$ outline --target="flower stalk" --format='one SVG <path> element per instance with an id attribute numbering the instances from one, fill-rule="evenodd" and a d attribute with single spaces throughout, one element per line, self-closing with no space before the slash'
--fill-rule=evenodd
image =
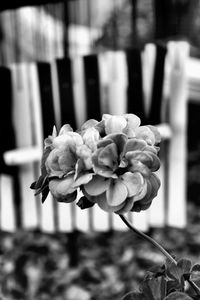
<path id="1" fill-rule="evenodd" d="M 138 235 L 152 244 L 161 252 L 165 255 L 165 257 L 169 259 L 173 264 L 177 265 L 177 263 L 175 259 L 159 244 L 153 239 L 147 235 L 140 231 L 134 227 L 132 225 L 125 217 L 126 216 L 119 214 L 121 215 L 119 215 L 122 220 L 126 225 L 126 226 Z"/>

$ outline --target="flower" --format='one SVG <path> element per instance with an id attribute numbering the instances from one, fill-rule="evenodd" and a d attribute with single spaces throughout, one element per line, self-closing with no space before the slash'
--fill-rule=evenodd
<path id="1" fill-rule="evenodd" d="M 124 133 L 118 133 L 114 134 L 110 134 L 97 143 L 97 149 L 92 157 L 94 173 L 93 179 L 83 186 L 82 190 L 85 196 L 91 201 L 96 202 L 104 211 L 113 212 L 121 214 L 130 211 L 138 211 L 146 209 L 149 207 L 160 186 L 160 182 L 157 176 L 152 173 L 159 169 L 160 163 L 159 159 L 157 155 L 158 148 L 153 145 L 149 145 L 145 139 L 135 137 L 133 138 L 128 138 Z M 155 134 L 149 129 L 153 135 Z"/>
<path id="2" fill-rule="evenodd" d="M 138 211 L 147 209 L 156 195 L 160 186 L 160 182 L 155 172 L 159 169 L 160 161 L 157 154 L 160 149 L 156 146 L 160 141 L 160 136 L 158 130 L 153 126 L 140 126 L 140 118 L 133 114 L 114 115 L 104 114 L 101 121 L 91 119 L 85 122 L 77 132 L 74 132 L 69 124 L 64 125 L 57 134 L 55 127 L 52 135 L 47 137 L 44 142 L 45 145 L 42 160 L 41 171 L 41 176 L 31 187 L 36 189 L 36 194 L 42 192 L 42 201 L 44 201 L 49 191 L 57 201 L 70 202 L 76 200 L 77 194 L 77 188 L 83 192 L 84 196 L 80 202 L 81 208 L 92 206 L 96 203 L 105 211 L 121 214 L 130 211 Z"/>

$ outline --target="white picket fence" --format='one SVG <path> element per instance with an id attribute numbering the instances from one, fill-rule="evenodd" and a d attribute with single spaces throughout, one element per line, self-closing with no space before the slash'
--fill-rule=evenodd
<path id="1" fill-rule="evenodd" d="M 76 229 L 83 231 L 93 230 L 106 231 L 110 229 L 119 230 L 126 230 L 125 226 L 117 215 L 111 215 L 101 210 L 96 206 L 86 210 L 82 210 L 74 203 L 70 204 L 56 203 L 50 194 L 43 205 L 30 188 L 30 184 L 38 178 L 40 161 L 42 153 L 43 145 L 41 102 L 37 64 L 33 63 L 10 64 L 13 88 L 13 120 L 17 143 L 17 148 L 4 153 L 4 158 L 7 165 L 15 165 L 19 167 L 21 202 L 21 215 L 22 227 L 27 230 L 38 228 L 45 232 L 70 232 Z M 146 231 L 151 227 L 173 226 L 183 228 L 187 222 L 186 175 L 187 137 L 186 133 L 187 127 L 187 102 L 190 93 L 193 99 L 199 98 L 198 84 L 200 77 L 200 63 L 195 59 L 189 58 L 189 45 L 186 41 L 178 42 L 171 41 L 167 45 L 167 54 L 165 62 L 162 109 L 162 123 L 157 125 L 163 138 L 160 154 L 161 158 L 161 167 L 158 173 L 162 183 L 158 194 L 149 210 L 139 213 L 129 213 L 128 217 L 137 228 Z M 98 54 L 101 97 L 101 113 L 121 114 L 127 112 L 126 104 L 127 74 L 125 55 L 123 51 L 109 51 Z M 0 174 L 0 229 L 4 231 L 16 231 L 16 222 L 14 206 L 13 180 L 10 175 Z M 80 126 L 87 118 L 85 105 L 86 101 L 84 81 L 84 69 L 82 56 L 71 57 L 73 76 L 72 84 L 77 125 Z M 143 90 L 145 98 L 145 107 L 148 112 L 151 106 L 150 99 L 155 61 L 155 45 L 147 44 L 142 53 L 143 81 Z M 57 128 L 61 125 L 58 80 L 58 75 L 55 61 L 50 61 L 55 120 Z M 109 96 L 107 101 L 105 94 Z"/>

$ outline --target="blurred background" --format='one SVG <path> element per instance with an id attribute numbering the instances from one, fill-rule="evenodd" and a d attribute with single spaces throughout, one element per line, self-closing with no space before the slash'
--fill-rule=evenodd
<path id="1" fill-rule="evenodd" d="M 16 299 L 39 300 L 106 300 L 119 299 L 127 292 L 136 288 L 147 270 L 155 264 L 162 264 L 165 258 L 154 248 L 126 229 L 119 218 L 103 212 L 96 207 L 83 212 L 74 204 L 57 204 L 49 195 L 44 205 L 29 187 L 38 178 L 44 138 L 51 134 L 54 123 L 58 129 L 65 123 L 70 123 L 75 131 L 86 119 L 93 118 L 100 120 L 103 113 L 119 114 L 128 112 L 138 114 L 143 124 L 157 125 L 163 138 L 160 151 L 161 167 L 158 174 L 162 183 L 161 188 L 149 211 L 127 215 L 133 224 L 157 240 L 176 258 L 185 257 L 191 258 L 194 263 L 200 261 L 200 134 L 199 127 L 200 103 L 200 0 L 68 0 L 62 1 L 42 0 L 12 1 L 8 0 L 0 4 L 0 85 L 1 89 L 0 150 L 0 298 L 8 300 Z"/>

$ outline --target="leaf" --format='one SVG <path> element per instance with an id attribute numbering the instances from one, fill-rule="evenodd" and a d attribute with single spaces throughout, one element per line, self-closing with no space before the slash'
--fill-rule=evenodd
<path id="1" fill-rule="evenodd" d="M 149 270 L 149 272 L 154 274 L 155 277 L 165 275 L 166 270 L 165 265 L 159 266 L 156 265 L 156 266 L 151 267 Z"/>
<path id="2" fill-rule="evenodd" d="M 45 176 L 41 175 L 38 180 L 32 183 L 30 187 L 32 189 L 36 189 L 36 190 L 40 188 L 44 185 L 47 178 L 47 176 Z"/>
<path id="3" fill-rule="evenodd" d="M 84 196 L 83 197 L 82 196 L 76 204 L 82 209 L 84 209 L 94 206 L 95 203 L 94 203 L 90 201 Z"/>
<path id="4" fill-rule="evenodd" d="M 182 289 L 182 287 L 179 281 L 175 279 L 171 279 L 173 280 L 168 280 L 167 283 L 167 294 L 168 294 L 175 291 L 181 291 Z"/>
<path id="5" fill-rule="evenodd" d="M 121 300 L 148 300 L 148 298 L 146 298 L 146 296 L 141 292 L 130 292 L 126 294 L 126 296 L 125 294 Z"/>
<path id="6" fill-rule="evenodd" d="M 42 194 L 42 199 L 41 200 L 43 204 L 46 199 L 48 195 L 49 191 L 49 187 L 47 186 L 43 189 Z"/>
<path id="7" fill-rule="evenodd" d="M 194 264 L 192 268 L 191 267 L 191 272 L 198 272 L 200 275 L 200 264 Z"/>
<path id="8" fill-rule="evenodd" d="M 168 295 L 168 296 L 163 299 L 165 300 L 191 300 L 193 299 L 186 294 L 181 292 L 174 292 Z"/>
<path id="9" fill-rule="evenodd" d="M 167 285 L 166 278 L 163 276 L 155 277 L 154 275 L 150 275 L 150 273 L 149 273 L 144 280 L 141 286 L 143 292 L 149 300 L 153 299 L 154 300 L 158 300 L 163 299 L 166 295 Z"/>
<path id="10" fill-rule="evenodd" d="M 179 273 L 179 276 L 183 276 L 182 275 L 190 272 L 192 265 L 192 264 L 191 260 L 187 259 L 183 259 L 185 258 L 178 260 L 177 265 Z"/>
<path id="11" fill-rule="evenodd" d="M 166 270 L 167 274 L 171 279 L 175 279 L 179 281 L 180 277 L 179 276 L 178 268 L 176 264 L 170 261 L 171 262 L 167 261 L 166 266 Z"/>
<path id="12" fill-rule="evenodd" d="M 45 168 L 45 163 L 49 154 L 51 151 L 52 150 L 50 146 L 49 146 L 45 148 L 44 149 L 41 161 L 41 172 L 42 176 L 46 176 L 47 175 L 46 166 Z"/>

